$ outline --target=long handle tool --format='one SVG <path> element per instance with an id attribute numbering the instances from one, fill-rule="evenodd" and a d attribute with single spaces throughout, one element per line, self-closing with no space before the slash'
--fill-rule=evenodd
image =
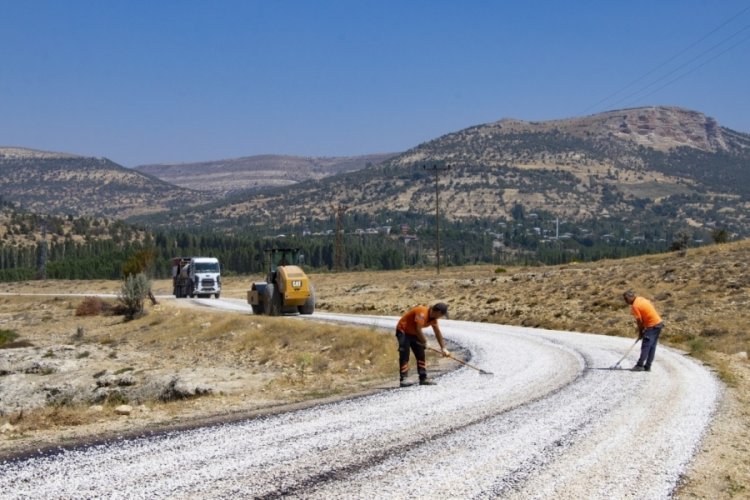
<path id="1" fill-rule="evenodd" d="M 621 363 L 627 356 L 641 339 L 639 337 L 631 346 L 625 354 L 616 364 L 609 368 L 612 369 L 619 369 Z"/>
<path id="2" fill-rule="evenodd" d="M 453 356 L 454 355 L 448 355 L 448 357 L 455 361 L 468 367 L 478 371 L 481 375 L 494 375 L 494 373 L 481 369 Z M 442 354 L 442 350 L 437 349 L 427 345 L 427 348 L 438 353 Z"/>

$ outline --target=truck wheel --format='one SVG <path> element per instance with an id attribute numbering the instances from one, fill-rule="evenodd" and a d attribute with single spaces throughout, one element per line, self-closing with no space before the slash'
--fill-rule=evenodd
<path id="1" fill-rule="evenodd" d="M 254 315 L 260 315 L 264 314 L 264 310 L 262 305 L 251 305 L 252 310 Z"/>
<path id="2" fill-rule="evenodd" d="M 310 296 L 306 300 L 304 304 L 298 308 L 300 314 L 309 315 L 313 314 L 315 306 L 315 293 L 314 288 L 311 283 L 309 286 L 310 292 Z"/>
<path id="3" fill-rule="evenodd" d="M 216 293 L 215 296 L 216 299 L 219 299 L 220 297 L 220 293 Z"/>

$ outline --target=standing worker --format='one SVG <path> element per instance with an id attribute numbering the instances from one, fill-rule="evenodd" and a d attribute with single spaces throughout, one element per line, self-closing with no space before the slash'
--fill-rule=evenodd
<path id="1" fill-rule="evenodd" d="M 629 290 L 623 293 L 624 301 L 631 306 L 631 312 L 636 320 L 639 335 L 638 339 L 642 339 L 641 353 L 637 363 L 632 369 L 634 371 L 650 371 L 659 337 L 664 325 L 661 318 L 651 302 L 643 297 L 637 296 L 633 291 Z"/>
<path id="2" fill-rule="evenodd" d="M 435 382 L 427 378 L 425 349 L 427 345 L 427 340 L 422 330 L 428 326 L 432 328 L 444 356 L 449 356 L 450 352 L 446 349 L 443 337 L 438 324 L 439 319 L 448 315 L 448 306 L 444 303 L 437 303 L 431 307 L 422 305 L 414 307 L 405 313 L 397 324 L 396 335 L 398 342 L 400 373 L 400 387 L 407 387 L 413 384 L 406 380 L 409 370 L 410 348 L 416 358 L 420 385 L 434 385 Z"/>

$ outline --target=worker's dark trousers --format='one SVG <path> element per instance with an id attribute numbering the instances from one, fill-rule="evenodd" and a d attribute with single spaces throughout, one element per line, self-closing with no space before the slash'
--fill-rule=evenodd
<path id="1" fill-rule="evenodd" d="M 403 380 L 408 376 L 409 368 L 410 348 L 413 352 L 417 360 L 417 369 L 420 380 L 424 380 L 427 376 L 426 369 L 426 364 L 425 347 L 418 340 L 416 336 L 412 335 L 408 335 L 401 331 L 396 330 L 396 336 L 398 343 L 400 374 L 400 379 Z"/>
<path id="2" fill-rule="evenodd" d="M 652 327 L 645 329 L 643 334 L 640 357 L 637 363 L 638 366 L 643 366 L 648 369 L 650 369 L 652 363 L 655 355 L 656 346 L 658 342 L 659 336 L 664 326 L 662 322 Z"/>

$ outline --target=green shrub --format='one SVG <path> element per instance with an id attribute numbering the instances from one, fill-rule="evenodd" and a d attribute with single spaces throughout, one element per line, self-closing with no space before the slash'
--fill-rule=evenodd
<path id="1" fill-rule="evenodd" d="M 18 338 L 18 334 L 15 331 L 6 329 L 0 329 L 0 346 L 13 341 Z"/>
<path id="2" fill-rule="evenodd" d="M 130 274 L 124 280 L 118 299 L 120 303 L 122 312 L 129 321 L 143 315 L 144 309 L 144 301 L 148 294 L 152 284 L 145 274 L 139 273 L 134 275 Z"/>
<path id="3" fill-rule="evenodd" d="M 695 338 L 687 342 L 690 349 L 690 353 L 694 355 L 703 353 L 706 351 L 707 347 L 706 341 L 702 338 Z"/>

